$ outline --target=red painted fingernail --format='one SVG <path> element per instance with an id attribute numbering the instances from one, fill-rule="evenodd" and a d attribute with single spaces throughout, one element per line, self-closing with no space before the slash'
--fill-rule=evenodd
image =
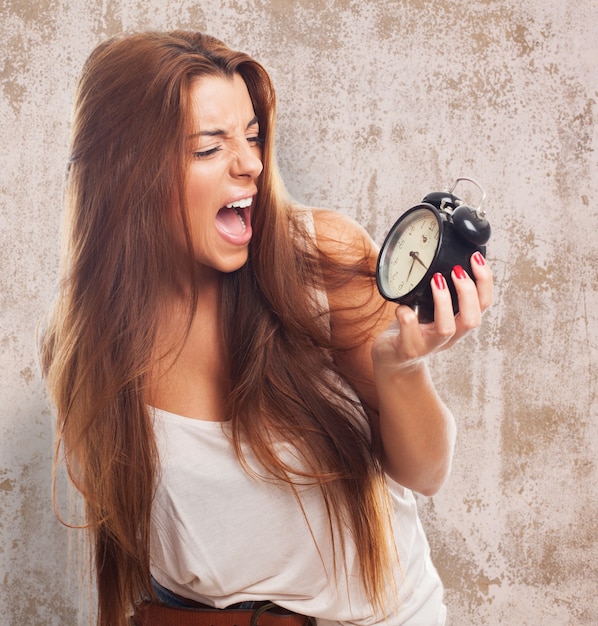
<path id="1" fill-rule="evenodd" d="M 474 261 L 479 265 L 482 266 L 486 264 L 484 257 L 480 252 L 476 252 L 473 256 Z"/>
<path id="2" fill-rule="evenodd" d="M 453 269 L 453 271 L 457 279 L 465 279 L 467 275 L 464 269 L 460 265 L 456 265 Z"/>
<path id="3" fill-rule="evenodd" d="M 440 273 L 436 273 L 433 278 L 436 286 L 438 289 L 443 290 L 446 288 L 446 282 L 442 274 Z"/>

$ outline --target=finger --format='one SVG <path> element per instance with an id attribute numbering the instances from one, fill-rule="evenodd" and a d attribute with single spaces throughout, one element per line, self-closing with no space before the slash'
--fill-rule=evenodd
<path id="1" fill-rule="evenodd" d="M 416 312 L 410 307 L 406 305 L 399 305 L 396 310 L 396 318 L 400 328 L 400 332 L 398 336 L 398 340 L 400 347 L 400 351 L 406 360 L 414 360 L 420 358 L 426 352 L 421 332 L 418 318 Z"/>
<path id="2" fill-rule="evenodd" d="M 474 282 L 459 264 L 453 268 L 451 275 L 458 296 L 459 312 L 458 316 L 460 329 L 466 331 L 478 327 L 481 321 L 481 314 L 482 312 L 477 287 Z"/>
<path id="3" fill-rule="evenodd" d="M 456 331 L 456 324 L 453 310 L 451 294 L 447 285 L 446 280 L 442 274 L 436 273 L 433 277 L 431 283 L 432 292 L 434 303 L 434 317 L 435 331 L 440 338 L 441 342 L 445 342 L 453 336 Z"/>
<path id="4" fill-rule="evenodd" d="M 471 258 L 471 265 L 473 274 L 475 278 L 480 306 L 482 313 L 492 304 L 493 296 L 493 280 L 492 273 L 485 258 L 480 252 L 475 252 Z"/>
<path id="5" fill-rule="evenodd" d="M 418 320 L 416 312 L 410 307 L 406 305 L 400 305 L 396 307 L 395 315 L 397 320 L 399 324 L 402 329 L 410 328 L 414 328 L 418 325 Z"/>

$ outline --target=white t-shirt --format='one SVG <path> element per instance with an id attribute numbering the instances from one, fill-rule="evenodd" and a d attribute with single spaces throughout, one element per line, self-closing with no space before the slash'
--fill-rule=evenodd
<path id="1" fill-rule="evenodd" d="M 398 583 L 397 606 L 388 606 L 388 616 L 375 617 L 371 606 L 364 594 L 358 573 L 355 545 L 347 532 L 345 560 L 337 548 L 335 577 L 328 519 L 319 489 L 313 486 L 300 486 L 300 496 L 305 515 L 287 484 L 253 478 L 240 466 L 230 439 L 228 423 L 191 419 L 156 409 L 150 409 L 153 413 L 161 465 L 161 475 L 152 513 L 151 564 L 152 574 L 159 584 L 185 597 L 220 608 L 244 601 L 268 600 L 292 611 L 315 617 L 319 626 L 330 626 L 339 624 L 433 626 L 444 624 L 446 613 L 441 582 L 430 558 L 429 547 L 418 516 L 415 498 L 411 492 L 388 478 L 388 486 L 394 508 L 393 531 L 400 561 L 396 574 Z M 260 467 L 249 449 L 244 449 L 248 463 L 259 472 Z"/>

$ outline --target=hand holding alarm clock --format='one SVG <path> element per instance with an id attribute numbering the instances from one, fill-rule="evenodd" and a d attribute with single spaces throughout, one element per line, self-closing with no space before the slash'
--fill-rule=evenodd
<path id="1" fill-rule="evenodd" d="M 432 276 L 438 272 L 444 275 L 452 296 L 454 313 L 459 312 L 455 287 L 450 277 L 452 269 L 457 265 L 461 265 L 473 279 L 469 258 L 477 251 L 486 256 L 486 244 L 491 234 L 490 226 L 481 207 L 485 194 L 481 186 L 471 178 L 460 177 L 456 179 L 448 192 L 433 192 L 426 195 L 421 203 L 407 210 L 392 226 L 383 243 L 377 261 L 376 278 L 379 291 L 385 299 L 411 306 L 417 313 L 421 323 L 434 321 L 434 306 L 430 284 Z M 458 184 L 463 181 L 471 182 L 480 191 L 481 197 L 477 207 L 473 208 L 466 205 L 453 193 Z"/>

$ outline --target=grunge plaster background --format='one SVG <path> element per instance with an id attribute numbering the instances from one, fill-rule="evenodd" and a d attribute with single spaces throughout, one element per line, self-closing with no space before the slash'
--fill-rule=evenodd
<path id="1" fill-rule="evenodd" d="M 419 500 L 436 563 L 446 584 L 451 626 L 510 625 L 576 626 L 598 624 L 598 486 L 598 289 L 598 162 L 597 158 L 598 4 L 593 0 L 374 0 L 152 0 L 0 0 L 0 483 L 0 625 L 83 625 L 93 600 L 78 594 L 73 566 L 67 556 L 69 532 L 56 521 L 51 506 L 52 414 L 42 388 L 36 354 L 36 327 L 53 296 L 57 279 L 62 194 L 73 92 L 82 63 L 98 41 L 123 30 L 187 28 L 205 30 L 256 56 L 272 73 L 279 95 L 278 153 L 282 172 L 293 195 L 302 202 L 335 208 L 356 217 L 379 242 L 396 217 L 431 191 L 447 187 L 457 175 L 475 177 L 487 191 L 486 209 L 494 230 L 488 253 L 497 279 L 496 302 L 482 328 L 449 353 L 437 356 L 431 361 L 438 387 L 458 417 L 459 437 L 452 478 L 437 497 Z"/>

